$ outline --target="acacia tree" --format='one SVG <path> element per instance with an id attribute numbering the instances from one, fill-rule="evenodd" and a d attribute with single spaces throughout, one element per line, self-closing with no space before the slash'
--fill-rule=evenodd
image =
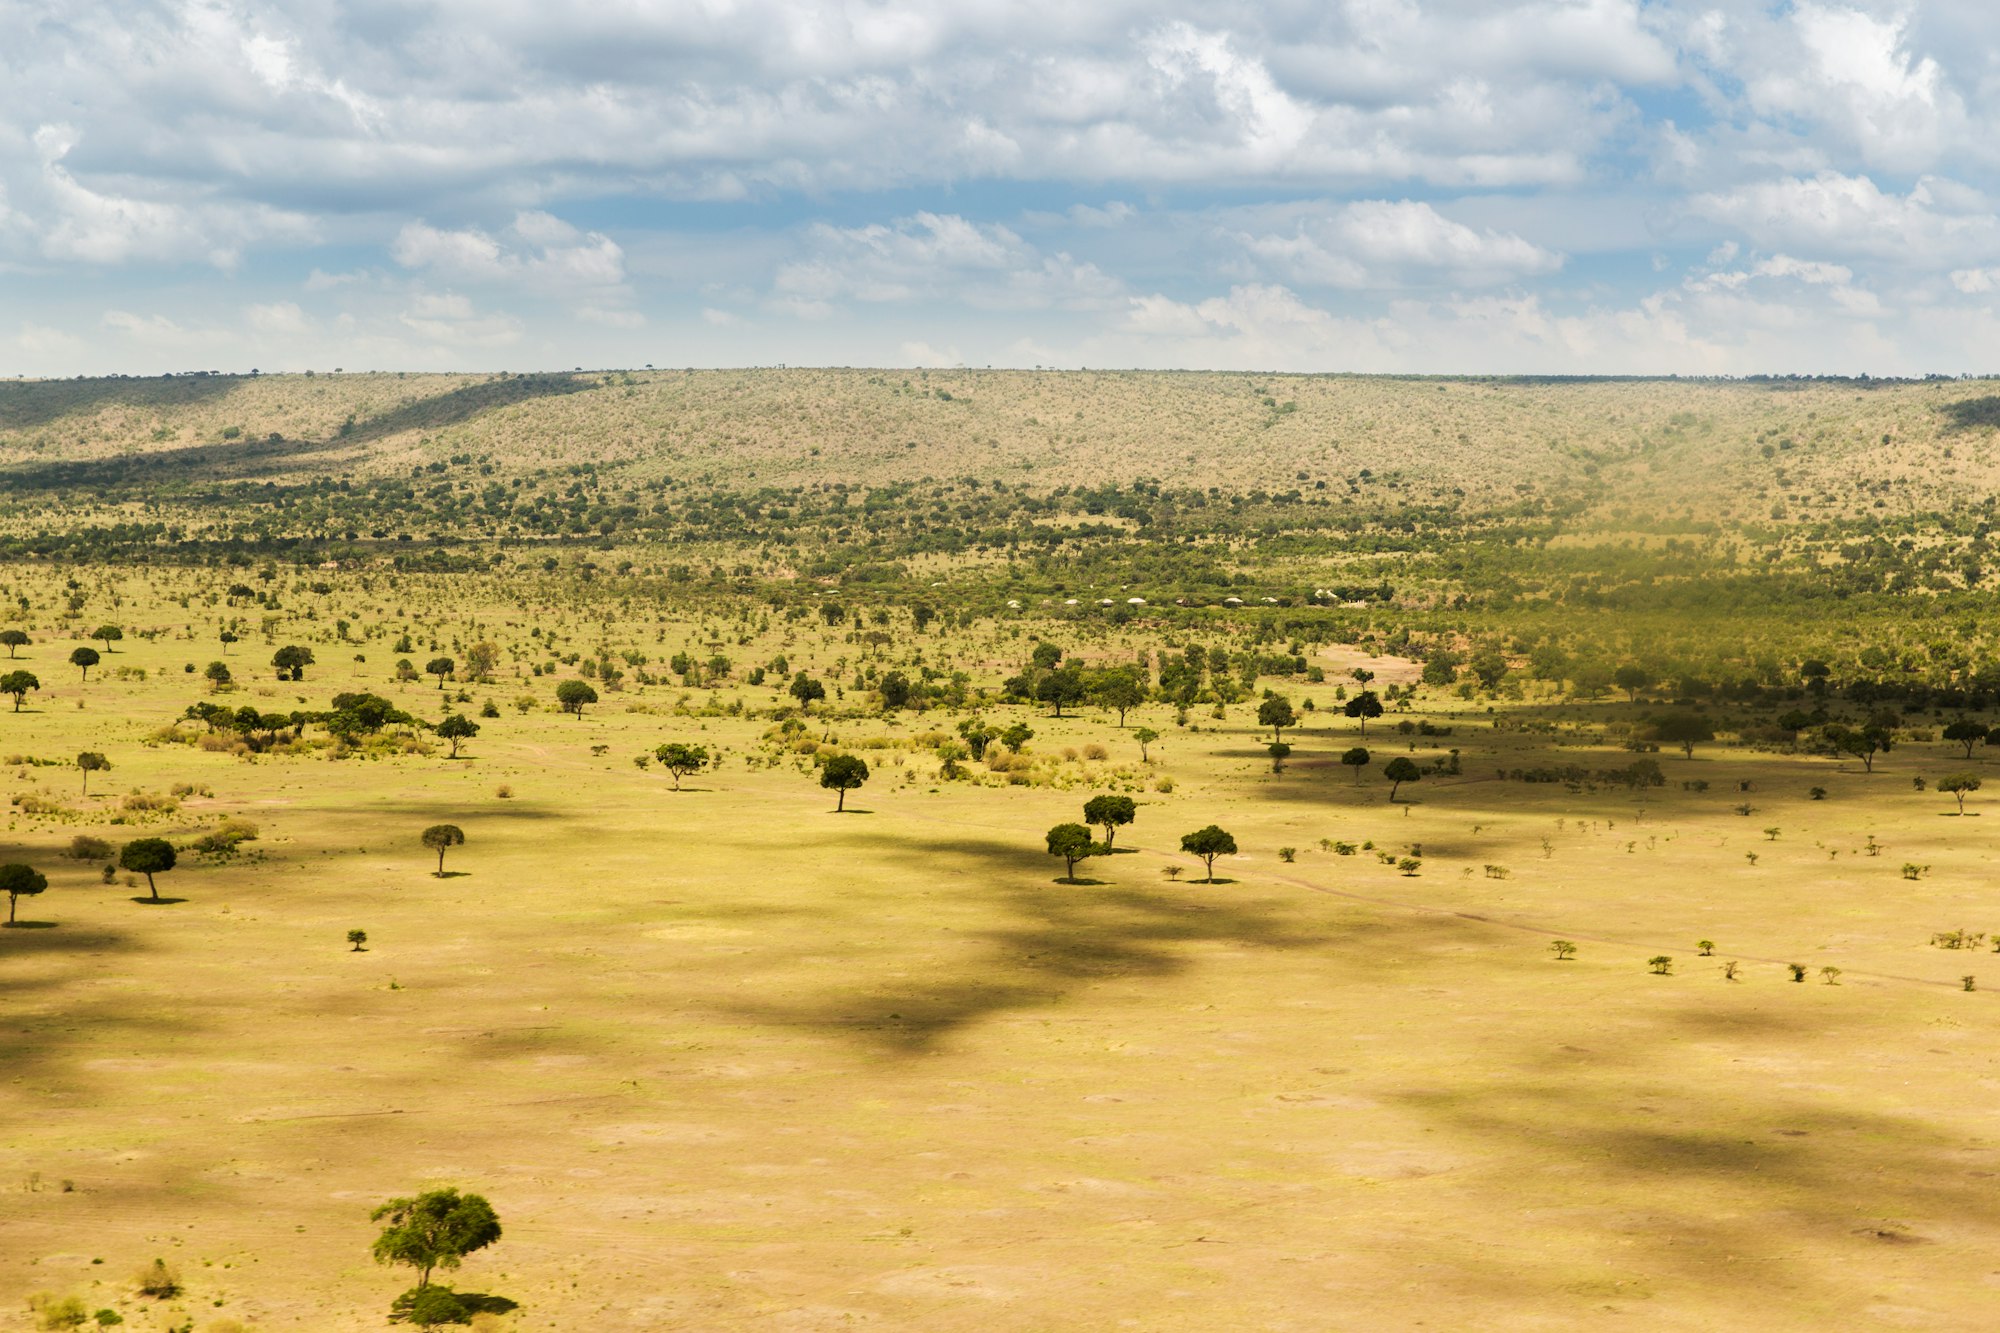
<path id="1" fill-rule="evenodd" d="M 16 650 L 20 647 L 29 645 L 32 641 L 27 634 L 18 628 L 9 628 L 0 632 L 0 645 L 4 645 L 8 650 L 8 657 L 12 660 L 16 655 Z"/>
<path id="2" fill-rule="evenodd" d="M 1684 757 L 1691 758 L 1696 744 L 1710 742 L 1715 739 L 1715 732 L 1706 718 L 1694 713 L 1676 713 L 1661 719 L 1653 727 L 1653 739 L 1664 743 L 1677 744 L 1683 749 Z"/>
<path id="3" fill-rule="evenodd" d="M 421 842 L 424 847 L 436 851 L 439 865 L 433 876 L 443 878 L 445 853 L 450 848 L 463 845 L 466 840 L 463 830 L 454 824 L 439 824 L 426 828 L 421 835 Z"/>
<path id="4" fill-rule="evenodd" d="M 1233 855 L 1239 850 L 1233 836 L 1216 825 L 1212 824 L 1182 836 L 1180 845 L 1182 851 L 1204 859 L 1207 870 L 1205 882 L 1214 883 L 1213 863 L 1217 856 L 1226 854 Z"/>
<path id="5" fill-rule="evenodd" d="M 806 672 L 800 671 L 793 677 L 788 690 L 789 694 L 798 701 L 802 713 L 809 713 L 812 702 L 826 698 L 825 686 L 818 680 L 809 676 Z"/>
<path id="6" fill-rule="evenodd" d="M 1297 714 L 1290 700 L 1283 696 L 1275 694 L 1263 700 L 1258 709 L 1257 720 L 1260 725 L 1272 728 L 1274 742 L 1283 743 L 1283 728 L 1297 725 Z"/>
<path id="7" fill-rule="evenodd" d="M 833 756 L 826 761 L 821 771 L 820 784 L 823 789 L 837 790 L 838 795 L 836 812 L 843 812 L 846 791 L 860 788 L 870 776 L 867 764 L 858 756 L 841 754 Z"/>
<path id="8" fill-rule="evenodd" d="M 310 648 L 298 645 L 288 645 L 278 649 L 272 659 L 272 665 L 277 669 L 279 680 L 303 680 L 304 669 L 315 662 L 314 654 Z"/>
<path id="9" fill-rule="evenodd" d="M 1386 763 L 1383 776 L 1391 783 L 1390 802 L 1395 802 L 1399 787 L 1404 783 L 1421 781 L 1422 771 L 1412 760 L 1405 756 L 1399 756 Z"/>
<path id="10" fill-rule="evenodd" d="M 171 871 L 177 863 L 177 853 L 170 843 L 160 838 L 141 838 L 125 844 L 120 853 L 119 866 L 126 871 L 145 875 L 148 883 L 150 900 L 157 903 L 159 899 L 155 879 L 156 874 Z"/>
<path id="11" fill-rule="evenodd" d="M 580 679 L 568 679 L 557 685 L 556 696 L 562 711 L 581 718 L 585 705 L 598 702 L 598 694 L 588 683 Z"/>
<path id="12" fill-rule="evenodd" d="M 109 772 L 112 767 L 111 762 L 102 753 L 86 751 L 78 754 L 76 758 L 76 765 L 82 773 L 82 792 L 87 796 L 89 775 L 93 772 Z"/>
<path id="13" fill-rule="evenodd" d="M 1383 706 L 1378 696 L 1371 690 L 1362 690 L 1347 701 L 1343 709 L 1346 716 L 1360 720 L 1360 734 L 1365 735 L 1367 720 L 1382 716 Z"/>
<path id="14" fill-rule="evenodd" d="M 1081 669 L 1074 665 L 1066 665 L 1050 671 L 1040 677 L 1035 686 L 1035 698 L 1052 705 L 1054 717 L 1063 717 L 1063 708 L 1081 702 L 1087 695 L 1087 688 Z"/>
<path id="15" fill-rule="evenodd" d="M 1106 794 L 1094 797 L 1087 801 L 1083 809 L 1084 822 L 1089 825 L 1102 827 L 1105 833 L 1104 846 L 1107 855 L 1114 851 L 1116 829 L 1134 823 L 1136 816 L 1136 804 L 1130 796 Z"/>
<path id="16" fill-rule="evenodd" d="M 1893 737 L 1887 726 L 1872 723 L 1859 728 L 1838 724 L 1826 728 L 1823 734 L 1825 741 L 1836 754 L 1844 753 L 1852 755 L 1863 762 L 1865 772 L 1872 774 L 1872 763 L 1878 753 L 1887 752 L 1893 748 Z M 4 689 L 4 680 L 0 680 L 0 689 Z"/>
<path id="17" fill-rule="evenodd" d="M 446 678 L 452 675 L 456 667 L 454 660 L 448 657 L 437 657 L 427 663 L 425 669 L 426 673 L 436 675 L 438 682 L 438 689 L 442 692 Z"/>
<path id="18" fill-rule="evenodd" d="M 1946 776 L 1938 780 L 1935 787 L 1939 791 L 1952 795 L 1956 799 L 1959 815 L 1963 815 L 1966 796 L 1982 788 L 1982 780 L 1976 775 L 1968 773 L 1960 773 Z"/>
<path id="19" fill-rule="evenodd" d="M 1147 727 L 1135 728 L 1132 738 L 1141 746 L 1142 763 L 1150 763 L 1148 747 L 1159 739 L 1159 733 L 1154 729 Z"/>
<path id="20" fill-rule="evenodd" d="M 80 668 L 82 679 L 87 682 L 89 669 L 99 664 L 100 656 L 96 650 L 85 646 L 79 646 L 73 650 L 69 657 L 69 662 Z"/>
<path id="21" fill-rule="evenodd" d="M 122 627 L 112 624 L 106 624 L 98 627 L 91 634 L 91 639 L 104 643 L 104 651 L 108 653 L 113 651 L 111 645 L 115 642 L 122 641 L 123 637 Z"/>
<path id="22" fill-rule="evenodd" d="M 447 1188 L 390 1200 L 373 1211 L 370 1220 L 388 1223 L 371 1248 L 376 1261 L 385 1264 L 404 1264 L 419 1270 L 418 1290 L 428 1287 L 433 1270 L 458 1268 L 464 1256 L 498 1241 L 503 1231 L 496 1214 L 484 1197 Z"/>
<path id="23" fill-rule="evenodd" d="M 1074 883 L 1076 866 L 1079 861 L 1094 855 L 1107 854 L 1110 849 L 1104 844 L 1093 841 L 1085 825 L 1074 823 L 1064 823 L 1051 827 L 1046 836 L 1048 854 L 1065 858 L 1067 869 L 1062 882 Z"/>
<path id="24" fill-rule="evenodd" d="M 682 777 L 702 770 L 711 761 L 707 747 L 682 743 L 665 743 L 656 748 L 654 755 L 660 764 L 672 776 L 674 789 L 679 790 Z"/>
<path id="25" fill-rule="evenodd" d="M 1098 705 L 1117 711 L 1119 727 L 1124 727 L 1128 711 L 1145 702 L 1148 692 L 1146 687 L 1129 668 L 1104 672 L 1092 694 Z"/>
<path id="26" fill-rule="evenodd" d="M 457 758 L 461 743 L 475 737 L 481 729 L 479 724 L 462 714 L 447 714 L 436 726 L 435 733 L 450 744 L 449 758 Z"/>
<path id="27" fill-rule="evenodd" d="M 1362 747 L 1351 747 L 1340 756 L 1340 763 L 1351 768 L 1354 774 L 1354 779 L 1357 783 L 1363 769 L 1371 763 L 1370 751 Z"/>
<path id="28" fill-rule="evenodd" d="M 16 863 L 0 865 L 0 892 L 6 892 L 9 900 L 9 914 L 7 925 L 11 927 L 16 924 L 16 904 L 19 897 L 40 895 L 47 887 L 46 877 L 28 865 Z"/>
<path id="29" fill-rule="evenodd" d="M 39 679 L 31 673 L 24 670 L 16 670 L 0 676 L 0 693 L 11 695 L 14 701 L 12 711 L 19 713 L 26 693 L 39 690 Z"/>
<path id="30" fill-rule="evenodd" d="M 1980 723 L 1967 719 L 1960 719 L 1944 727 L 1941 733 L 1944 740 L 1963 744 L 1966 759 L 1970 759 L 1974 745 L 1989 740 L 1990 728 Z"/>
<path id="31" fill-rule="evenodd" d="M 1650 673 L 1643 668 L 1636 665 L 1629 664 L 1617 668 L 1612 678 L 1614 684 L 1628 693 L 1628 701 L 1635 703 L 1638 693 L 1650 687 L 1653 682 Z"/>

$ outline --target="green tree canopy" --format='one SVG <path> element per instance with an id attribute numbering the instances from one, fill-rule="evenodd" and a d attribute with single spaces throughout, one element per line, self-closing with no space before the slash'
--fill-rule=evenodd
<path id="1" fill-rule="evenodd" d="M 820 784 L 822 788 L 836 790 L 838 794 L 836 812 L 844 811 L 844 799 L 847 791 L 857 789 L 867 781 L 869 776 L 868 765 L 857 755 L 837 754 L 827 759 L 821 769 Z"/>
<path id="2" fill-rule="evenodd" d="M 1213 861 L 1220 855 L 1234 855 L 1237 851 L 1237 845 L 1232 835 L 1218 826 L 1213 824 L 1182 836 L 1181 851 L 1203 858 L 1207 868 L 1206 882 L 1214 882 Z"/>
<path id="3" fill-rule="evenodd" d="M 556 688 L 556 697 L 562 711 L 580 717 L 585 706 L 598 702 L 597 692 L 586 682 L 580 679 L 569 679 L 561 682 Z"/>
<path id="4" fill-rule="evenodd" d="M 371 1248 L 378 1263 L 410 1265 L 419 1271 L 419 1288 L 427 1287 L 434 1269 L 457 1269 L 465 1256 L 499 1240 L 503 1231 L 495 1211 L 484 1197 L 447 1188 L 390 1200 L 373 1211 L 370 1220 L 388 1223 Z"/>
<path id="5" fill-rule="evenodd" d="M 177 863 L 177 854 L 173 846 L 163 838 L 151 837 L 134 840 L 124 845 L 119 856 L 119 867 L 129 872 L 146 875 L 151 899 L 157 903 L 158 896 L 154 875 L 171 871 Z"/>
<path id="6" fill-rule="evenodd" d="M 655 757 L 663 768 L 672 776 L 674 789 L 679 790 L 682 777 L 701 771 L 711 761 L 708 747 L 677 742 L 661 744 L 654 752 Z"/>
<path id="7" fill-rule="evenodd" d="M 1384 776 L 1391 784 L 1390 800 L 1394 803 L 1399 788 L 1403 783 L 1421 781 L 1422 771 L 1416 763 L 1406 756 L 1399 756 L 1388 761 L 1384 768 Z"/>
<path id="8" fill-rule="evenodd" d="M 438 857 L 438 867 L 435 874 L 438 878 L 444 875 L 444 858 L 447 850 L 464 844 L 466 840 L 463 830 L 455 825 L 446 823 L 430 826 L 422 832 L 420 839 L 423 846 L 436 852 Z"/>
<path id="9" fill-rule="evenodd" d="M 8 894 L 9 904 L 8 926 L 16 923 L 16 904 L 19 897 L 38 895 L 48 887 L 46 877 L 28 865 L 18 863 L 0 864 L 0 891 Z"/>
<path id="10" fill-rule="evenodd" d="M 1074 883 L 1076 864 L 1081 860 L 1094 855 L 1105 854 L 1110 850 L 1107 845 L 1093 841 L 1088 828 L 1078 823 L 1063 823 L 1052 827 L 1047 834 L 1047 849 L 1049 854 L 1064 858 L 1067 866 L 1065 880 Z"/>
<path id="11" fill-rule="evenodd" d="M 1132 824 L 1136 817 L 1136 803 L 1129 795 L 1103 794 L 1091 798 L 1084 804 L 1083 813 L 1085 824 L 1104 828 L 1105 833 L 1104 844 L 1107 854 L 1114 850 L 1116 829 Z"/>

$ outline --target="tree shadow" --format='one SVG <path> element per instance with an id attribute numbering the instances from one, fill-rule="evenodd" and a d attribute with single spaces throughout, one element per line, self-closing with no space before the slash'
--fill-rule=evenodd
<path id="1" fill-rule="evenodd" d="M 178 376 L 171 378 L 128 379 L 107 377 L 78 380 L 30 381 L 0 384 L 0 430 L 27 430 L 64 418 L 114 405 L 141 410 L 195 406 L 225 394 L 248 377 L 236 376 Z"/>
<path id="2" fill-rule="evenodd" d="M 1979 429 L 2000 429 L 2000 396 L 1988 395 L 1980 397 L 1965 399 L 1941 406 L 1938 410 L 1945 422 L 1947 432 L 1958 433 Z"/>
<path id="3" fill-rule="evenodd" d="M 441 879 L 452 879 L 471 876 L 472 872 L 468 872 L 460 870 L 447 870 L 442 872 L 432 871 L 430 877 Z"/>
<path id="4" fill-rule="evenodd" d="M 924 1055 L 958 1033 L 1004 1012 L 1058 1001 L 1072 989 L 1111 978 L 1172 978 L 1189 968 L 1188 948 L 1214 942 L 1275 949 L 1317 948 L 1327 943 L 1324 934 L 1306 931 L 1254 905 L 1219 901 L 1200 913 L 1187 910 L 1185 883 L 1143 889 L 1106 884 L 1089 894 L 1050 892 L 1042 850 L 990 839 L 920 840 L 904 834 L 862 834 L 868 852 L 936 874 L 947 869 L 972 876 L 1007 919 L 999 925 L 956 933 L 954 938 L 975 950 L 942 980 L 883 980 L 883 976 L 798 1001 L 751 1000 L 731 1002 L 730 1011 L 753 1021 L 819 1029 L 901 1057 Z"/>
<path id="5" fill-rule="evenodd" d="M 149 896 L 136 896 L 128 900 L 137 904 L 151 907 L 176 905 L 184 903 L 189 900 L 183 897 L 161 896 L 156 898 Z"/>
<path id="6" fill-rule="evenodd" d="M 462 1305 L 472 1314 L 487 1313 L 502 1315 L 509 1313 L 519 1308 L 518 1303 L 506 1297 L 491 1294 L 460 1291 L 453 1292 Z"/>
<path id="7" fill-rule="evenodd" d="M 39 930 L 56 928 L 58 923 L 51 921 L 29 920 L 23 919 L 10 922 L 0 923 L 0 928 L 19 930 Z"/>

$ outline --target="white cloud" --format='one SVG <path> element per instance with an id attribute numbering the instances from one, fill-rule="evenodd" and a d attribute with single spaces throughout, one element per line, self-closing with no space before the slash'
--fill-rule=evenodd
<path id="1" fill-rule="evenodd" d="M 806 303 L 819 315 L 839 300 L 882 303 L 943 299 L 989 309 L 1095 308 L 1118 298 L 1120 284 L 1091 263 L 1077 261 L 1066 253 L 1044 254 L 1005 225 L 975 223 L 957 215 L 921 212 L 894 222 L 842 229 L 818 223 L 804 235 L 810 256 L 780 266 L 773 278 L 774 297 L 781 302 Z"/>
<path id="2" fill-rule="evenodd" d="M 1246 250 L 1275 266 L 1293 282 L 1342 288 L 1389 287 L 1428 281 L 1460 285 L 1489 285 L 1557 271 L 1563 258 L 1510 233 L 1476 229 L 1448 219 L 1425 202 L 1375 200 L 1304 214 L 1289 233 L 1243 234 L 1238 238 Z"/>
<path id="3" fill-rule="evenodd" d="M 289 302 L 251 305 L 244 312 L 245 319 L 251 328 L 264 335 L 296 335 L 310 332 L 311 325 L 304 312 L 297 304 Z"/>
<path id="4" fill-rule="evenodd" d="M 909 365 L 931 368 L 947 368 L 963 365 L 964 360 L 955 347 L 940 350 L 923 341 L 905 341 L 899 348 L 903 361 Z"/>
<path id="5" fill-rule="evenodd" d="M 1884 192 L 1870 177 L 1824 172 L 1812 177 L 1770 180 L 1695 196 L 1688 202 L 1691 212 L 1740 230 L 1760 247 L 1815 250 L 1845 256 L 1868 257 L 1916 266 L 1945 267 L 1964 258 L 1993 253 L 2000 244 L 2000 220 L 1977 194 L 1954 182 L 1922 181 L 1905 195 Z"/>
<path id="6" fill-rule="evenodd" d="M 586 234 L 548 213 L 531 210 L 518 213 L 505 233 L 497 237 L 477 229 L 443 230 L 417 220 L 404 225 L 389 248 L 392 258 L 404 268 L 429 270 L 451 281 L 515 285 L 546 294 L 567 294 L 621 287 L 625 281 L 624 252 L 617 243 L 599 232 Z"/>

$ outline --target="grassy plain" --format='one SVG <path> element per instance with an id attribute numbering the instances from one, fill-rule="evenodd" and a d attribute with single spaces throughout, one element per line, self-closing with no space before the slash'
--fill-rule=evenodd
<path id="1" fill-rule="evenodd" d="M 898 580 L 804 574 L 780 541 L 506 545 L 490 573 L 399 570 L 384 550 L 265 545 L 115 547 L 98 563 L 23 554 L 0 573 L 42 688 L 0 719 L 7 847 L 51 879 L 0 942 L 0 1315 L 32 1328 L 31 1294 L 77 1295 L 138 1329 L 375 1329 L 408 1276 L 370 1263 L 371 1207 L 421 1186 L 450 1183 L 488 1196 L 507 1234 L 445 1281 L 520 1303 L 502 1326 L 524 1329 L 1546 1329 L 1590 1326 L 1987 1329 L 2000 1290 L 1994 995 L 2000 959 L 1932 944 L 1940 931 L 1992 932 L 1987 795 L 1956 818 L 1936 779 L 1993 765 L 1936 737 L 1943 720 L 1991 701 L 1907 703 L 1875 771 L 1768 727 L 1788 705 L 1860 719 L 1869 647 L 1901 688 L 1973 688 L 1984 640 L 1936 624 L 1983 608 L 1976 582 L 1840 606 L 1845 625 L 1781 609 L 1771 639 L 1837 648 L 1832 694 L 1806 695 L 1795 658 L 1731 619 L 1712 670 L 1764 681 L 1698 697 L 1723 737 L 1686 756 L 1631 748 L 1688 681 L 1610 699 L 1529 656 L 1528 623 L 1641 658 L 1652 622 L 1542 599 L 1454 610 L 1397 549 L 1399 592 L 1358 607 L 1305 607 L 1290 588 L 1329 566 L 1294 548 L 1280 577 L 1240 532 L 1220 544 L 1285 606 L 1097 608 L 1130 590 L 985 554 L 907 555 Z M 1102 666 L 1195 643 L 1298 650 L 1311 667 L 1129 716 L 998 701 L 1040 637 Z M 300 743 L 248 754 L 177 718 L 194 701 L 313 711 L 363 689 L 433 722 L 448 705 L 481 722 L 461 759 L 417 738 L 340 746 L 311 724 Z M 233 818 L 258 829 L 234 856 L 183 852 L 158 905 L 64 850 L 75 836 L 191 840 Z M 1441 652 L 1490 644 L 1513 664 L 1504 686 L 1422 685 L 1361 734 L 1340 709 L 1358 664 L 1400 688 Z M 1132 793 L 1139 818 L 1067 885 L 1042 836 L 1104 790 Z M 55 432 L 9 474 L 17 526 L 56 482 L 38 468 L 93 458 L 68 399 L 12 438 Z M 957 721 L 1028 722 L 1027 765 L 942 774 Z M 234 442 L 154 441 L 148 415 L 98 453 L 198 448 L 174 465 L 262 487 Z M 964 674 L 970 701 L 886 712 L 874 687 L 887 668 Z M 492 680 L 396 682 L 392 665 L 498 643 Z M 753 686 L 746 669 L 782 654 L 834 695 L 785 735 L 783 672 Z M 804 741 L 865 756 L 874 775 L 837 816 Z M 1277 773 L 1254 715 L 1266 688 L 1311 704 Z M 684 785 L 632 761 L 666 740 L 710 745 L 722 762 Z M 580 659 L 627 668 L 579 718 L 553 704 Z M 1214 821 L 1240 843 L 1208 885 L 1178 837 Z M 274 404 L 335 441 L 347 407 L 292 385 Z M 186 1291 L 164 1302 L 134 1295 L 131 1273 L 158 1256 L 179 1267 Z M 126 634 L 84 684 L 67 654 L 105 621 Z M 1384 759 L 1444 760 L 1461 760 L 1388 797 Z M 466 831 L 440 879 L 418 833 L 442 820 Z M 230 624 L 235 690 L 211 697 L 201 674 Z M 320 660 L 294 683 L 264 665 L 280 644 L 309 643 Z M 1630 788 L 1592 775 L 1653 758 L 1665 785 Z M 664 668 L 680 652 L 733 659 L 713 680 Z M 96 523 L 89 494 L 59 491 L 64 532 Z M 493 431 L 511 405 L 481 402 L 453 429 Z M 86 749 L 112 760 L 84 797 L 72 757 Z M 1709 448 L 1757 467 L 1756 431 Z M 352 447 L 357 477 L 390 445 L 380 431 Z M 978 611 L 916 628 L 915 603 Z M 1538 783 L 1500 775 L 1566 766 L 1584 775 Z M 231 523 L 251 504 L 233 491 L 208 500 Z M 1336 760 L 1358 742 L 1374 756 L 1358 774 Z M 772 583 L 736 584 L 736 557 Z"/>

